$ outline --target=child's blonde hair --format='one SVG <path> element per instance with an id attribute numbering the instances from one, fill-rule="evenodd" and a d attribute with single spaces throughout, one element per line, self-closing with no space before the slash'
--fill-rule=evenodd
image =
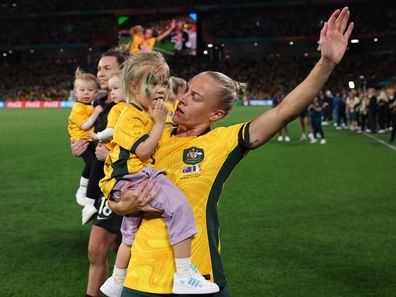
<path id="1" fill-rule="evenodd" d="M 147 78 L 150 74 L 154 75 L 160 70 L 165 69 L 169 76 L 169 67 L 166 61 L 161 53 L 154 51 L 150 53 L 143 53 L 139 52 L 130 57 L 126 60 L 122 66 L 122 86 L 127 102 L 130 103 L 136 94 L 132 93 L 129 87 L 129 83 L 132 82 L 137 86 L 141 84 L 144 78 Z"/>
<path id="2" fill-rule="evenodd" d="M 76 70 L 75 74 L 74 87 L 75 89 L 77 84 L 78 80 L 82 81 L 86 81 L 86 82 L 90 81 L 92 82 L 95 89 L 98 89 L 98 84 L 96 76 L 90 73 L 83 72 L 79 66 Z"/>
<path id="3" fill-rule="evenodd" d="M 184 88 L 185 90 L 187 86 L 187 82 L 184 79 L 179 77 L 171 76 L 169 79 L 168 85 L 169 93 L 169 97 L 173 99 L 177 99 L 175 97 L 177 96 L 179 88 Z"/>
<path id="4" fill-rule="evenodd" d="M 116 79 L 121 83 L 120 86 L 122 86 L 122 72 L 120 71 L 115 73 L 114 73 L 110 76 L 109 80 L 110 82 L 110 79 Z"/>
<path id="5" fill-rule="evenodd" d="M 136 26 L 131 27 L 130 31 L 132 35 L 135 35 L 139 33 L 143 33 L 144 29 L 143 27 L 139 25 L 134 25 Z"/>

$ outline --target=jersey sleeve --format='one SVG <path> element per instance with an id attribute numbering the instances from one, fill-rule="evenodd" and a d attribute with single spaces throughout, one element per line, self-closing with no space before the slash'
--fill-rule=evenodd
<path id="1" fill-rule="evenodd" d="M 73 122 L 79 127 L 84 123 L 86 122 L 92 112 L 93 111 L 89 112 L 89 109 L 85 108 L 86 107 L 80 104 L 76 104 L 73 108 L 70 117 Z"/>
<path id="2" fill-rule="evenodd" d="M 117 122 L 120 115 L 120 111 L 117 107 L 117 105 L 110 110 L 108 117 L 107 128 L 114 128 Z"/>
<path id="3" fill-rule="evenodd" d="M 146 131 L 145 124 L 145 120 L 137 112 L 131 111 L 127 111 L 122 113 L 115 127 L 113 137 L 113 141 L 117 143 L 118 145 L 131 152 L 134 153 L 138 145 L 142 142 L 149 137 L 148 132 L 150 131 Z"/>
<path id="4" fill-rule="evenodd" d="M 246 122 L 248 123 L 244 123 L 240 128 L 238 132 L 238 143 L 241 148 L 246 151 L 249 150 L 253 149 L 253 148 L 250 142 L 250 138 L 249 129 L 251 122 Z"/>

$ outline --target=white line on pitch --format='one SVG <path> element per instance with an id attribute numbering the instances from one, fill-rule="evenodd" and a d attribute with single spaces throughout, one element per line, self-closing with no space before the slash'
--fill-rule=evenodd
<path id="1" fill-rule="evenodd" d="M 365 135 L 368 137 L 369 137 L 384 145 L 393 150 L 396 151 L 396 147 L 382 140 L 377 138 L 374 136 L 367 133 L 362 133 Z"/>

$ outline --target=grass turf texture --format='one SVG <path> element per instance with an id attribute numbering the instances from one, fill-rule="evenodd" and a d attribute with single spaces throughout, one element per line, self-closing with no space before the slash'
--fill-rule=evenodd
<path id="1" fill-rule="evenodd" d="M 264 146 L 252 152 L 239 164 L 226 184 L 219 206 L 221 229 L 223 262 L 232 295 L 240 297 L 263 296 L 329 297 L 396 296 L 396 223 L 395 176 L 396 152 L 366 136 L 348 131 L 337 131 L 332 127 L 323 127 L 329 144 L 323 145 L 297 141 L 299 137 L 298 122 L 289 125 L 292 143 L 278 143 L 275 138 Z M 0 296 L 83 296 L 85 292 L 88 264 L 86 249 L 90 226 L 81 226 L 81 210 L 74 198 L 83 164 L 82 159 L 71 157 L 66 127 L 69 109 L 53 109 L 27 110 L 0 110 L 1 152 L 1 227 Z M 264 110 L 263 108 L 238 107 L 221 125 L 226 125 L 252 119 Z"/>

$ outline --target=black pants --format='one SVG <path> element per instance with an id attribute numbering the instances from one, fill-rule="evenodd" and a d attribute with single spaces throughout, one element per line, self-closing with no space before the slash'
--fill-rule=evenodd
<path id="1" fill-rule="evenodd" d="M 81 174 L 83 178 L 89 179 L 91 174 L 92 163 L 96 160 L 95 151 L 95 147 L 94 143 L 90 142 L 89 143 L 87 150 L 80 156 L 83 158 L 85 165 L 85 166 Z"/>
<path id="2" fill-rule="evenodd" d="M 361 131 L 365 131 L 367 118 L 367 114 L 363 113 L 361 113 L 360 116 L 360 121 Z"/>
<path id="3" fill-rule="evenodd" d="M 377 124 L 376 119 L 377 121 L 376 112 L 374 111 L 368 111 L 368 129 L 372 130 L 371 131 L 371 133 L 375 133 L 375 132 L 377 128 Z"/>
<path id="4" fill-rule="evenodd" d="M 91 170 L 89 178 L 89 180 L 87 188 L 87 198 L 98 200 L 102 195 L 101 191 L 99 187 L 99 182 L 104 176 L 104 170 L 103 172 L 104 162 L 100 161 L 95 158 L 92 163 L 91 166 Z"/>
<path id="5" fill-rule="evenodd" d="M 378 112 L 378 119 L 379 129 L 381 130 L 385 130 L 386 126 L 386 112 L 387 114 L 386 107 L 384 106 L 380 106 Z"/>
<path id="6" fill-rule="evenodd" d="M 396 113 L 391 113 L 391 117 L 392 129 L 393 127 L 391 134 L 390 142 L 393 142 L 395 140 L 396 130 Z"/>
<path id="7" fill-rule="evenodd" d="M 347 119 L 345 111 L 341 111 L 340 113 L 339 111 L 339 121 L 338 126 L 340 126 L 342 122 L 343 122 L 345 126 L 349 125 L 347 123 Z"/>
<path id="8" fill-rule="evenodd" d="M 313 131 L 313 135 L 315 139 L 317 138 L 316 134 L 318 133 L 320 134 L 322 139 L 324 139 L 325 138 L 323 130 L 321 124 L 321 119 L 312 119 L 311 117 L 311 123 Z"/>

